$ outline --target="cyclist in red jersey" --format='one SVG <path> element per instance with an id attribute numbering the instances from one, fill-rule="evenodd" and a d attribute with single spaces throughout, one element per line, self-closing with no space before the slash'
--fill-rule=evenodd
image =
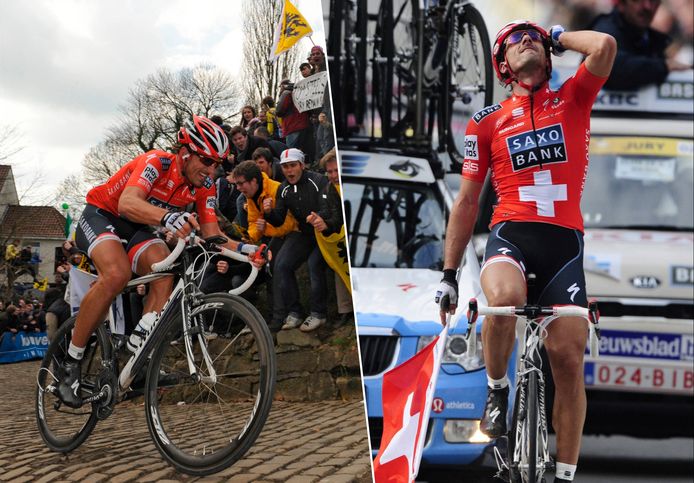
<path id="1" fill-rule="evenodd" d="M 151 226 L 162 226 L 183 239 L 194 230 L 199 231 L 204 238 L 222 234 L 215 213 L 215 188 L 211 177 L 215 169 L 229 153 L 229 142 L 223 130 L 207 118 L 193 115 L 193 120 L 179 130 L 177 152 L 173 154 L 158 150 L 152 150 L 137 157 L 127 163 L 105 183 L 90 190 L 87 196 L 87 205 L 80 219 L 76 233 L 76 245 L 89 256 L 97 269 L 99 276 L 82 300 L 66 358 L 63 364 L 57 389 L 59 397 L 70 407 L 79 407 L 82 403 L 79 393 L 80 375 L 80 362 L 89 337 L 104 318 L 112 302 L 130 280 L 132 272 L 142 275 L 150 272 L 152 264 L 165 259 L 170 252 L 165 243 L 155 235 Z M 171 276 L 151 282 L 143 313 L 155 318 L 173 289 Z M 252 254 L 256 247 L 229 240 L 225 246 L 230 249 Z M 194 204 L 200 221 L 193 215 L 182 210 L 190 203 Z M 136 350 L 130 343 L 140 340 L 137 336 L 129 340 L 129 349 Z"/>
<path id="2" fill-rule="evenodd" d="M 493 50 L 493 62 L 499 81 L 512 87 L 510 98 L 481 110 L 472 117 L 467 127 L 461 187 L 452 210 L 446 236 L 444 275 L 435 298 L 440 307 L 441 320 L 456 310 L 458 293 L 456 271 L 471 236 L 478 209 L 478 200 L 487 171 L 491 169 L 492 181 L 498 200 L 494 212 L 481 275 L 481 285 L 490 306 L 525 305 L 527 298 L 526 273 L 537 274 L 537 303 L 544 305 L 587 305 L 583 267 L 583 228 L 580 201 L 587 171 L 591 108 L 600 89 L 610 73 L 616 52 L 616 43 L 611 36 L 593 31 L 565 32 L 561 26 L 552 27 L 549 32 L 529 21 L 514 21 L 505 26 L 497 35 Z M 583 358 L 588 332 L 584 319 L 559 318 L 549 327 L 546 345 L 556 387 L 553 424 L 557 437 L 557 481 L 571 481 L 576 468 L 586 408 L 585 390 L 583 384 Z M 515 317 L 487 316 L 482 331 L 484 355 L 488 377 L 488 398 L 480 427 L 490 438 L 505 435 L 508 403 L 508 362 L 514 345 Z M 551 54 L 560 55 L 564 50 L 574 50 L 586 56 L 575 75 L 556 92 L 547 85 L 551 74 Z"/>

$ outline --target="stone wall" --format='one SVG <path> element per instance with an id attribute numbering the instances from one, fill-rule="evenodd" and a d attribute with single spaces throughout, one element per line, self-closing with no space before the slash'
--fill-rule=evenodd
<path id="1" fill-rule="evenodd" d="M 279 331 L 276 335 L 277 377 L 276 400 L 293 401 L 314 401 L 330 399 L 355 400 L 363 400 L 363 395 L 360 374 L 360 367 L 355 328 L 352 321 L 351 325 L 337 328 L 323 326 L 311 333 L 304 333 L 297 329 Z"/>

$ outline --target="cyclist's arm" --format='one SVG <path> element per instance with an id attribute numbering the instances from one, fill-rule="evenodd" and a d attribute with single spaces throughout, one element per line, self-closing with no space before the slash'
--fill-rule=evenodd
<path id="1" fill-rule="evenodd" d="M 457 270 L 460 265 L 465 249 L 471 238 L 474 225 L 477 216 L 479 204 L 479 198 L 483 183 L 462 178 L 460 190 L 454 202 L 446 232 L 444 269 L 452 269 Z"/>
<path id="2" fill-rule="evenodd" d="M 219 223 L 201 223 L 200 225 L 202 236 L 205 239 L 214 236 L 221 236 L 226 238 L 229 240 L 223 246 L 228 249 L 233 251 L 237 251 L 239 243 L 238 241 L 231 240 L 228 236 L 223 233 L 219 227 Z"/>
<path id="3" fill-rule="evenodd" d="M 119 199 L 118 210 L 119 214 L 123 216 L 132 222 L 157 226 L 159 225 L 167 210 L 153 205 L 146 201 L 147 193 L 137 186 L 126 186 L 123 191 Z"/>
<path id="4" fill-rule="evenodd" d="M 584 63 L 586 67 L 591 74 L 600 77 L 608 77 L 611 72 L 617 50 L 617 45 L 615 39 L 611 35 L 600 32 L 584 30 L 582 31 L 571 31 L 563 32 L 558 39 L 564 48 L 578 52 L 586 56 Z"/>

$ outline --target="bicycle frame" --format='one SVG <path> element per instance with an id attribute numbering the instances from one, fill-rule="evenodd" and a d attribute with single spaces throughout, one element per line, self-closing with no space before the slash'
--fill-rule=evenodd
<path id="1" fill-rule="evenodd" d="M 182 314 L 184 341 L 191 379 L 197 382 L 200 378 L 195 369 L 192 342 L 190 335 L 197 335 L 199 343 L 209 374 L 206 378 L 210 383 L 216 383 L 216 375 L 201 328 L 195 325 L 192 317 L 199 308 L 191 311 L 191 302 L 196 300 L 198 293 L 197 286 L 194 282 L 196 276 L 194 272 L 195 264 L 188 252 L 183 250 L 186 244 L 183 240 L 179 239 L 177 246 L 166 259 L 152 266 L 154 273 L 131 280 L 126 287 L 131 287 L 167 276 L 171 276 L 175 273 L 169 270 L 174 262 L 182 254 L 183 265 L 185 269 L 180 271 L 181 277 L 166 302 L 159 317 L 154 323 L 151 330 L 147 335 L 144 340 L 122 369 L 119 376 L 119 390 L 120 394 L 127 392 L 129 387 L 136 375 L 147 362 L 149 354 L 157 345 L 163 335 L 158 328 L 165 326 L 167 322 L 175 316 L 176 310 L 180 308 Z M 239 294 L 246 290 L 254 281 L 257 276 L 258 269 L 253 267 L 247 280 L 240 286 L 228 292 L 233 295 Z M 246 256 L 236 253 L 222 247 L 217 247 L 224 256 L 241 261 L 249 262 Z M 196 245 L 194 234 L 189 239 L 188 246 L 192 247 Z M 199 270 L 203 273 L 209 260 L 207 260 Z M 210 307 L 206 304 L 203 308 Z"/>

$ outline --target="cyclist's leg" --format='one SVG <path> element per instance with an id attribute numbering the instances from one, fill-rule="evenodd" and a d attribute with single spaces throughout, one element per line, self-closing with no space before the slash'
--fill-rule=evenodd
<path id="1" fill-rule="evenodd" d="M 519 248 L 512 241 L 507 238 L 507 234 L 512 234 L 508 223 L 501 223 L 493 227 L 489 237 L 485 251 L 485 258 L 481 273 L 481 285 L 489 306 L 520 306 L 526 303 L 526 289 L 524 257 Z M 493 379 L 501 379 L 505 377 L 515 338 L 515 317 L 486 316 L 482 329 L 482 338 L 487 374 Z"/>
<path id="2" fill-rule="evenodd" d="M 129 257 L 132 265 L 131 270 L 141 276 L 152 272 L 152 264 L 165 259 L 171 253 L 164 241 L 158 238 L 148 229 L 141 229 L 133 237 L 127 247 Z M 150 282 L 147 296 L 143 304 L 143 314 L 154 312 L 160 312 L 173 289 L 173 277 L 168 276 Z"/>
<path id="3" fill-rule="evenodd" d="M 584 383 L 583 359 L 588 335 L 588 327 L 585 318 L 565 317 L 556 320 L 550 324 L 545 344 L 550 362 L 555 388 L 554 404 L 552 421 L 557 437 L 557 462 L 573 465 L 577 462 L 580 450 L 582 432 L 586 411 L 586 397 Z M 561 261 L 561 265 L 546 285 L 539 300 L 541 305 L 572 305 L 587 306 L 583 265 L 583 243 L 582 236 L 578 231 L 566 233 L 565 239 L 555 238 L 555 244 L 564 248 L 565 253 L 548 254 L 549 258 Z"/>

